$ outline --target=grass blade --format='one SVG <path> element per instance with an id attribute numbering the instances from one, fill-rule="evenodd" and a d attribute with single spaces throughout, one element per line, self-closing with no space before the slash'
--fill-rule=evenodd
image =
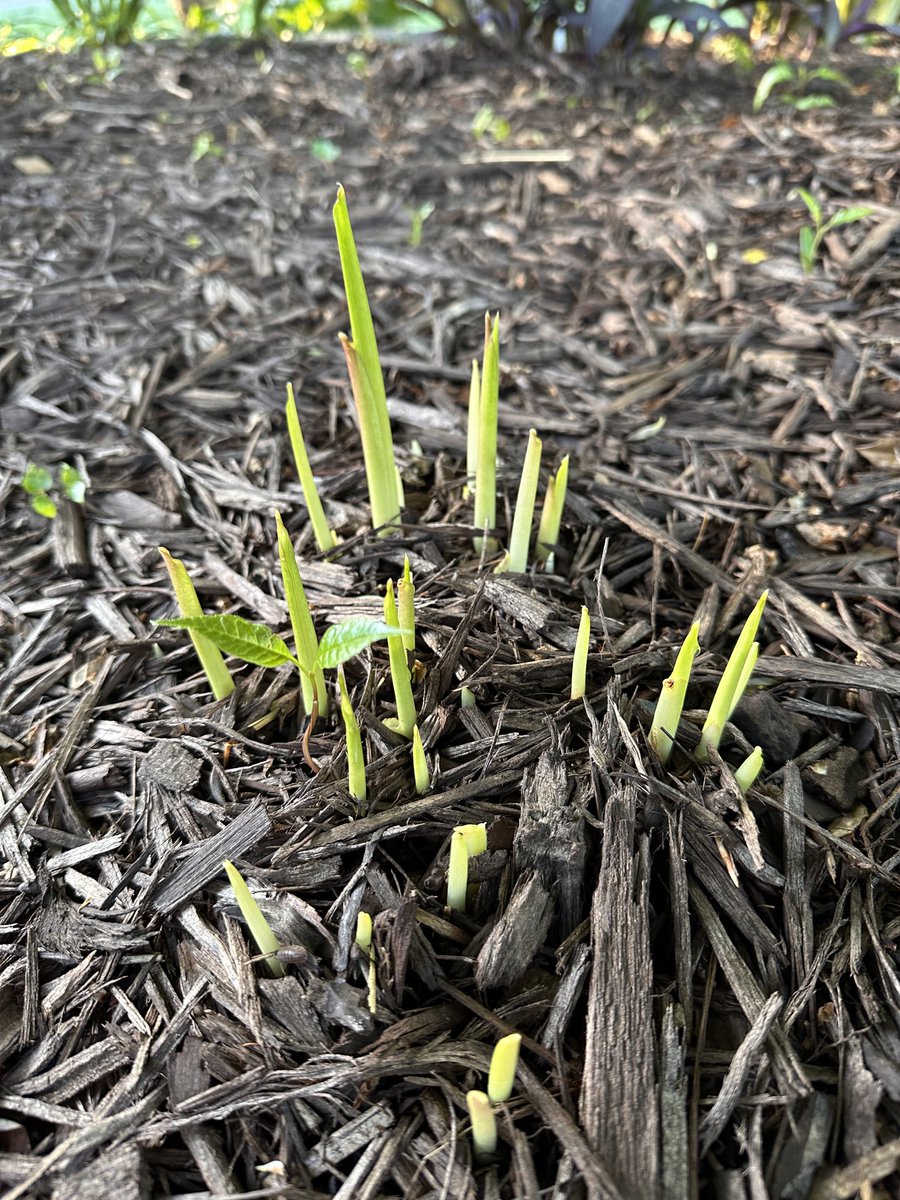
<path id="1" fill-rule="evenodd" d="M 242 915 L 261 954 L 265 956 L 266 965 L 273 976 L 282 978 L 285 974 L 284 966 L 275 956 L 280 948 L 280 944 L 259 907 L 257 902 L 240 873 L 228 860 L 223 863 Z"/>
<path id="2" fill-rule="evenodd" d="M 753 647 L 754 640 L 768 596 L 768 589 L 761 596 L 744 625 L 723 673 L 708 714 L 695 755 L 698 762 L 707 762 L 709 748 L 718 748 L 725 724 L 739 702 L 749 679 L 752 667 L 745 669 L 749 658 L 755 662 Z"/>
<path id="3" fill-rule="evenodd" d="M 301 685 L 306 715 L 312 714 L 314 701 L 318 704 L 319 713 L 325 714 L 327 707 L 327 693 L 322 668 L 316 665 L 318 657 L 318 641 L 291 539 L 278 512 L 275 513 L 280 567 L 295 643 L 296 656 L 301 668 Z"/>
<path id="4" fill-rule="evenodd" d="M 323 553 L 335 548 L 336 541 L 327 521 L 309 461 L 292 385 L 288 382 L 287 387 L 286 420 L 296 468 L 310 520 L 318 547 Z"/>
<path id="5" fill-rule="evenodd" d="M 499 396 L 499 314 L 491 321 L 490 314 L 485 314 L 485 343 L 479 407 L 478 436 L 478 453 L 474 502 L 474 524 L 480 531 L 486 528 L 493 529 L 496 523 L 496 474 L 497 428 Z M 485 549 L 491 553 L 495 547 L 494 539 L 489 539 L 485 548 L 484 538 L 476 538 L 475 543 L 476 551 L 480 553 Z"/>
<path id="6" fill-rule="evenodd" d="M 586 606 L 582 606 L 580 619 L 572 665 L 571 688 L 570 695 L 571 700 L 578 700 L 584 696 L 586 688 L 586 671 L 591 629 L 589 611 Z"/>
<path id="7" fill-rule="evenodd" d="M 570 456 L 566 455 L 562 460 L 556 474 L 550 477 L 543 505 L 535 547 L 535 558 L 545 563 L 545 570 L 552 571 L 553 567 L 554 547 L 558 541 L 566 496 Z"/>
<path id="8" fill-rule="evenodd" d="M 529 435 L 518 491 L 510 539 L 507 569 L 512 572 L 522 573 L 527 570 L 529 549 L 536 496 L 539 480 L 542 449 L 542 443 L 535 430 L 531 428 Z"/>
<path id="9" fill-rule="evenodd" d="M 386 534 L 388 527 L 399 522 L 402 487 L 394 460 L 389 428 L 385 439 L 376 396 L 371 380 L 356 346 L 343 334 L 338 335 L 343 348 L 358 416 L 371 509 L 373 527 Z"/>
<path id="10" fill-rule="evenodd" d="M 390 722 L 390 726 L 405 737 L 411 738 L 417 719 L 406 650 L 403 639 L 403 631 L 399 623 L 392 580 L 387 582 L 384 604 L 384 614 L 387 627 L 393 631 L 388 637 L 388 645 L 391 676 L 397 712 L 396 720 Z"/>
<path id="11" fill-rule="evenodd" d="M 464 913 L 466 909 L 466 897 L 468 881 L 468 861 L 469 855 L 464 835 L 457 828 L 451 836 L 447 882 L 447 906 L 452 910 Z"/>
<path id="12" fill-rule="evenodd" d="M 681 718 L 686 690 L 689 682 L 693 661 L 700 648 L 698 637 L 700 624 L 694 622 L 680 649 L 671 675 L 664 681 L 656 707 L 649 737 L 650 744 L 663 766 L 667 763 Z"/>
<path id="13" fill-rule="evenodd" d="M 398 616 L 401 627 L 406 631 L 403 635 L 404 647 L 408 653 L 413 653 L 415 649 L 415 608 L 414 603 L 415 589 L 409 564 L 408 555 L 404 560 L 404 573 L 398 582 L 397 595 Z"/>
<path id="14" fill-rule="evenodd" d="M 466 482 L 463 490 L 463 500 L 467 499 L 469 495 L 474 493 L 477 469 L 480 399 L 481 382 L 477 360 L 473 358 L 468 407 L 467 430 Z"/>
<path id="15" fill-rule="evenodd" d="M 220 651 L 215 644 L 201 633 L 192 631 L 190 635 L 199 660 L 216 699 L 220 700 L 234 692 L 234 683 Z M 195 618 L 204 615 L 193 584 L 182 561 L 173 557 L 165 547 L 158 547 L 165 564 L 172 584 L 178 608 L 183 617 Z"/>

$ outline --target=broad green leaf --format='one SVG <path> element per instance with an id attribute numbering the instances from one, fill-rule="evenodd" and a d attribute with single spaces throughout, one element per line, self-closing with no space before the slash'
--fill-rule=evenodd
<path id="1" fill-rule="evenodd" d="M 818 201 L 807 189 L 800 187 L 795 187 L 790 194 L 791 197 L 795 196 L 801 200 L 807 208 L 817 228 L 822 224 L 822 211 L 821 206 Z"/>
<path id="2" fill-rule="evenodd" d="M 25 492 L 30 495 L 39 495 L 48 491 L 52 487 L 53 481 L 52 474 L 48 469 L 29 463 L 22 481 L 22 486 Z"/>
<path id="3" fill-rule="evenodd" d="M 201 634 L 224 652 L 251 664 L 264 667 L 276 667 L 288 662 L 300 666 L 283 640 L 264 625 L 252 622 L 233 614 L 216 614 L 156 621 L 159 626 L 185 629 Z"/>
<path id="4" fill-rule="evenodd" d="M 781 62 L 775 64 L 764 73 L 757 86 L 754 96 L 752 107 L 754 113 L 759 112 L 766 102 L 775 86 L 781 83 L 791 81 L 793 74 L 793 68 L 786 62 Z"/>
<path id="5" fill-rule="evenodd" d="M 793 106 L 798 112 L 802 112 L 835 107 L 835 102 L 832 97 L 821 93 L 813 93 L 793 100 Z"/>
<path id="6" fill-rule="evenodd" d="M 50 497 L 43 493 L 40 493 L 33 496 L 32 501 L 32 508 L 37 514 L 49 519 L 53 519 L 57 514 L 57 506 Z"/>
<path id="7" fill-rule="evenodd" d="M 869 216 L 874 212 L 873 208 L 866 206 L 857 206 L 840 210 L 829 219 L 823 228 L 823 233 L 828 232 L 836 227 L 857 222 Z"/>
<path id="8" fill-rule="evenodd" d="M 86 482 L 80 471 L 66 462 L 60 465 L 60 483 L 63 490 L 68 499 L 76 503 L 83 503 L 85 499 L 86 487 Z"/>
<path id="9" fill-rule="evenodd" d="M 352 658 L 374 642 L 394 634 L 406 632 L 375 618 L 357 617 L 340 622 L 326 629 L 319 642 L 317 665 L 325 669 L 336 667 Z"/>

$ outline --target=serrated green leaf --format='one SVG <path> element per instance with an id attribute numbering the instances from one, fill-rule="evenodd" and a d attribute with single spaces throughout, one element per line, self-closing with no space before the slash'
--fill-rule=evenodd
<path id="1" fill-rule="evenodd" d="M 204 636 L 225 653 L 237 657 L 250 664 L 265 667 L 276 667 L 289 662 L 299 667 L 299 663 L 290 652 L 284 641 L 264 625 L 252 622 L 233 614 L 214 614 L 201 616 L 176 618 L 155 622 L 159 626 L 186 629 Z"/>
<path id="2" fill-rule="evenodd" d="M 22 480 L 22 487 L 27 494 L 35 496 L 45 493 L 52 487 L 53 480 L 51 472 L 47 469 L 33 464 L 29 464 Z"/>
<path id="3" fill-rule="evenodd" d="M 855 223 L 869 216 L 874 212 L 873 208 L 866 206 L 857 206 L 840 210 L 827 221 L 822 232 L 825 233 L 839 226 Z"/>
<path id="4" fill-rule="evenodd" d="M 325 669 L 337 667 L 351 658 L 376 641 L 391 635 L 411 632 L 407 630 L 401 630 L 379 619 L 360 617 L 339 622 L 326 630 L 319 642 L 317 665 Z"/>

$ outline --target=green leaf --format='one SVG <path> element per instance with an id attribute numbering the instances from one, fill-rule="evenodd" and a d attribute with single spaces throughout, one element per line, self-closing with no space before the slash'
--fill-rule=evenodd
<path id="1" fill-rule="evenodd" d="M 60 483 L 63 490 L 68 499 L 79 504 L 85 502 L 86 482 L 80 471 L 67 463 L 62 463 L 59 470 Z"/>
<path id="2" fill-rule="evenodd" d="M 57 507 L 53 500 L 43 492 L 32 497 L 32 507 L 35 512 L 45 518 L 52 519 L 57 516 Z"/>
<path id="3" fill-rule="evenodd" d="M 806 189 L 799 187 L 795 187 L 790 194 L 791 197 L 795 196 L 801 200 L 807 208 L 814 223 L 817 228 L 822 224 L 822 211 L 821 206 L 814 196 Z"/>
<path id="4" fill-rule="evenodd" d="M 276 667 L 289 662 L 300 666 L 283 640 L 264 625 L 248 621 L 234 614 L 216 614 L 156 621 L 159 626 L 186 629 L 204 636 L 221 650 L 251 664 L 264 667 Z"/>
<path id="5" fill-rule="evenodd" d="M 310 144 L 310 152 L 315 158 L 324 163 L 332 163 L 340 156 L 341 150 L 339 146 L 329 139 L 314 139 Z"/>
<path id="6" fill-rule="evenodd" d="M 804 112 L 808 111 L 835 107 L 835 100 L 830 96 L 819 93 L 814 93 L 805 96 L 796 98 L 793 102 L 793 107 L 799 112 Z"/>
<path id="7" fill-rule="evenodd" d="M 849 78 L 843 73 L 838 70 L 827 67 L 819 67 L 808 73 L 807 83 L 817 79 L 837 83 L 847 88 L 851 88 L 852 84 Z"/>
<path id="8" fill-rule="evenodd" d="M 258 903 L 240 873 L 227 859 L 223 864 L 242 915 L 262 955 L 266 956 L 265 960 L 270 973 L 276 977 L 283 977 L 285 973 L 284 967 L 276 955 L 281 946 L 261 910 Z"/>
<path id="9" fill-rule="evenodd" d="M 874 212 L 873 208 L 865 206 L 857 206 L 843 209 L 834 214 L 826 223 L 822 230 L 823 234 L 839 226 L 855 223 L 869 216 Z"/>
<path id="10" fill-rule="evenodd" d="M 755 113 L 759 112 L 766 102 L 775 86 L 781 83 L 790 81 L 793 76 L 793 69 L 786 61 L 775 64 L 764 73 L 757 86 L 751 110 Z"/>
<path id="11" fill-rule="evenodd" d="M 317 665 L 325 669 L 334 668 L 347 661 L 376 641 L 400 633 L 407 633 L 411 631 L 399 629 L 379 619 L 358 617 L 340 622 L 328 628 L 320 639 Z"/>
<path id="12" fill-rule="evenodd" d="M 48 469 L 29 463 L 22 481 L 22 486 L 27 494 L 35 496 L 48 492 L 53 483 L 52 474 Z"/>

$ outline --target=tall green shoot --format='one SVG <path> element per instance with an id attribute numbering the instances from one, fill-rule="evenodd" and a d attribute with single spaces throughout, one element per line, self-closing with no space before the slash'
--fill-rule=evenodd
<path id="1" fill-rule="evenodd" d="M 695 758 L 700 762 L 707 762 L 710 750 L 718 748 L 725 725 L 739 702 L 746 687 L 755 664 L 759 646 L 754 640 L 768 596 L 768 589 L 761 596 L 742 629 L 719 683 L 702 730 L 699 744 L 695 752 Z"/>
<path id="2" fill-rule="evenodd" d="M 351 338 L 341 335 L 359 421 L 372 515 L 373 526 L 384 533 L 399 520 L 398 480 L 383 376 L 372 318 L 349 216 L 344 188 L 339 186 L 333 213 L 351 327 Z"/>
<path id="3" fill-rule="evenodd" d="M 535 430 L 530 429 L 514 513 L 508 554 L 504 558 L 497 570 L 524 573 L 527 569 L 534 510 L 539 480 L 542 449 L 542 443 Z"/>
<path id="4" fill-rule="evenodd" d="M 681 718 L 686 691 L 690 678 L 693 660 L 700 649 L 699 640 L 699 623 L 694 623 L 680 648 L 671 675 L 664 681 L 656 707 L 649 736 L 650 745 L 661 763 L 665 766 L 670 755 Z"/>
<path id="5" fill-rule="evenodd" d="M 477 360 L 473 358 L 469 395 L 467 425 L 466 482 L 463 491 L 463 500 L 467 499 L 470 494 L 474 492 L 478 461 L 480 393 L 481 389 L 480 374 Z"/>
<path id="6" fill-rule="evenodd" d="M 398 632 L 388 634 L 388 645 L 391 676 L 397 711 L 396 720 L 387 722 L 391 728 L 408 738 L 412 738 L 417 719 L 407 654 L 395 600 L 393 581 L 388 581 L 384 601 L 384 615 L 386 627 Z"/>
<path id="7" fill-rule="evenodd" d="M 291 539 L 278 512 L 275 513 L 279 558 L 283 584 L 295 642 L 295 655 L 301 666 L 301 687 L 306 715 L 312 715 L 315 706 L 322 715 L 327 711 L 327 694 L 322 668 L 316 666 L 318 654 L 318 641 Z"/>
<path id="8" fill-rule="evenodd" d="M 221 653 L 214 643 L 199 631 L 191 630 L 191 640 L 216 700 L 221 700 L 232 693 L 235 686 Z M 182 561 L 173 557 L 165 547 L 159 546 L 159 550 L 167 569 L 180 613 L 183 618 L 201 618 L 203 614 L 194 586 Z"/>
<path id="9" fill-rule="evenodd" d="M 496 526 L 496 467 L 499 394 L 499 313 L 491 320 L 490 314 L 485 314 L 485 342 L 478 415 L 478 455 L 477 459 L 474 504 L 474 524 L 479 530 L 492 529 Z M 475 547 L 480 554 L 484 549 L 491 553 L 495 547 L 493 539 L 476 538 Z"/>
<path id="10" fill-rule="evenodd" d="M 338 675 L 340 694 L 340 709 L 344 726 L 348 765 L 348 791 L 363 807 L 367 799 L 365 762 L 359 725 L 350 700 L 342 665 L 338 670 Z"/>
<path id="11" fill-rule="evenodd" d="M 554 564 L 554 546 L 558 542 L 567 489 L 569 465 L 569 456 L 565 455 L 556 473 L 549 478 L 540 520 L 535 549 L 535 556 L 538 561 L 543 562 L 546 571 L 552 571 Z"/>
<path id="12" fill-rule="evenodd" d="M 578 632 L 573 657 L 570 696 L 571 700 L 578 700 L 584 696 L 586 688 L 587 661 L 589 648 L 591 628 L 589 611 L 586 606 L 582 606 Z"/>
<path id="13" fill-rule="evenodd" d="M 242 915 L 260 952 L 265 958 L 266 965 L 271 974 L 276 977 L 283 977 L 285 973 L 284 966 L 276 956 L 280 945 L 268 922 L 261 911 L 258 903 L 240 873 L 231 862 L 226 860 L 223 864 Z"/>

